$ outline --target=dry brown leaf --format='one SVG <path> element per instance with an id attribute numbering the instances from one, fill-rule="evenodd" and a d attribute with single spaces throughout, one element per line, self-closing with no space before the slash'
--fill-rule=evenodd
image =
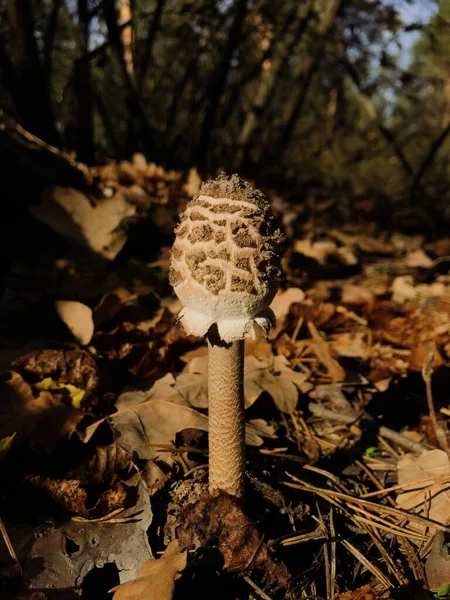
<path id="1" fill-rule="evenodd" d="M 36 530 L 36 523 L 24 524 L 18 528 L 11 529 L 13 545 L 18 548 L 23 548 L 24 556 L 24 582 L 33 589 L 52 589 L 52 596 L 59 598 L 65 589 L 76 587 L 91 572 L 101 564 L 112 563 L 116 565 L 121 583 L 137 578 L 140 566 L 152 556 L 147 533 L 152 521 L 152 514 L 147 490 L 141 480 L 137 488 L 137 497 L 129 508 L 125 508 L 118 516 L 123 522 L 115 523 L 110 520 L 100 521 L 74 520 L 43 523 Z"/>
<path id="2" fill-rule="evenodd" d="M 35 217 L 45 223 L 60 235 L 72 239 L 109 260 L 113 260 L 124 246 L 127 238 L 124 230 L 119 227 L 122 222 L 136 213 L 136 207 L 128 203 L 123 193 L 119 191 L 110 198 L 105 198 L 93 207 L 88 197 L 80 191 L 71 188 L 56 186 L 52 186 L 45 189 L 42 195 L 41 204 L 32 207 L 31 211 Z"/>
<path id="3" fill-rule="evenodd" d="M 315 260 L 320 264 L 325 264 L 329 256 L 334 256 L 337 250 L 337 246 L 332 240 L 313 242 L 313 243 L 309 240 L 297 240 L 294 244 L 294 252 Z"/>
<path id="4" fill-rule="evenodd" d="M 273 355 L 270 344 L 258 343 L 253 346 L 249 344 L 248 353 L 254 348 L 260 358 L 247 353 L 245 358 L 244 369 L 244 385 L 245 407 L 250 408 L 263 392 L 269 393 L 280 411 L 288 413 L 295 409 L 298 399 L 298 389 L 304 394 L 312 388 L 311 384 L 307 382 L 307 375 L 292 370 L 286 357 Z M 206 354 L 202 353 L 198 355 L 190 353 L 190 362 L 186 365 L 187 372 L 177 376 L 174 387 L 190 406 L 198 408 L 208 408 L 207 385 L 208 359 Z M 166 391 L 164 397 L 169 396 Z M 185 355 L 184 360 L 189 357 Z"/>
<path id="5" fill-rule="evenodd" d="M 196 408 L 208 408 L 208 386 L 207 377 L 203 374 L 192 372 L 190 373 L 182 373 L 176 377 L 175 388 L 185 400 L 187 404 Z"/>
<path id="6" fill-rule="evenodd" d="M 367 331 L 353 331 L 351 332 L 347 332 L 335 334 L 328 336 L 330 346 L 335 353 L 339 356 L 346 357 L 359 358 L 363 359 L 366 355 L 367 351 L 367 341 L 368 335 Z"/>
<path id="7" fill-rule="evenodd" d="M 158 560 L 150 560 L 144 563 L 139 572 L 141 579 L 125 583 L 110 590 L 115 592 L 113 598 L 115 600 L 172 600 L 175 587 L 175 581 L 180 573 L 185 569 L 187 562 L 187 552 L 180 548 L 178 540 L 173 540 L 167 547 L 163 555 Z"/>
<path id="8" fill-rule="evenodd" d="M 370 583 L 358 589 L 353 591 L 349 591 L 335 596 L 335 600 L 376 600 L 375 592 L 373 592 Z"/>
<path id="9" fill-rule="evenodd" d="M 447 584 L 450 580 L 450 555 L 448 549 L 448 544 L 443 531 L 437 531 L 434 536 L 432 547 L 425 564 L 425 571 L 429 589 L 436 592 L 441 586 Z"/>
<path id="10" fill-rule="evenodd" d="M 64 404 L 47 391 L 42 391 L 35 397 L 31 387 L 17 372 L 11 371 L 5 374 L 0 375 L 0 439 L 4 438 L 16 433 L 18 438 L 30 438 L 33 442 L 38 443 L 48 452 L 53 451 L 59 438 L 66 436 L 73 431 L 84 416 L 82 412 L 69 405 Z"/>
<path id="11" fill-rule="evenodd" d="M 365 285 L 349 284 L 344 284 L 342 288 L 341 294 L 341 300 L 342 304 L 347 305 L 363 305 L 372 303 L 376 295 Z"/>
<path id="12" fill-rule="evenodd" d="M 332 380 L 336 382 L 344 381 L 346 376 L 345 370 L 340 365 L 331 355 L 328 345 L 325 341 L 319 334 L 316 328 L 312 322 L 308 321 L 307 325 L 312 338 L 314 342 L 314 350 L 318 359 L 325 367 L 327 369 L 327 373 Z"/>
<path id="13" fill-rule="evenodd" d="M 96 327 L 112 318 L 134 297 L 128 289 L 121 287 L 107 293 L 102 297 L 93 310 L 93 319 Z"/>
<path id="14" fill-rule="evenodd" d="M 91 341 L 94 331 L 94 325 L 91 308 L 80 302 L 76 301 L 72 301 L 60 300 L 55 303 L 56 312 L 60 318 L 70 331 L 76 340 L 82 345 L 87 345 Z"/>
<path id="15" fill-rule="evenodd" d="M 405 510 L 411 510 L 441 524 L 448 524 L 450 520 L 450 493 L 448 486 L 450 479 L 450 463 L 449 458 L 445 452 L 437 448 L 426 452 L 418 457 L 411 454 L 407 454 L 401 458 L 397 465 L 398 483 L 403 486 L 416 482 L 412 491 L 405 491 L 397 496 L 397 506 Z M 425 526 L 414 524 L 414 528 L 423 533 L 425 532 Z"/>
<path id="16" fill-rule="evenodd" d="M 413 268 L 421 268 L 430 269 L 433 265 L 433 261 L 421 248 L 417 248 L 406 256 L 404 260 L 406 266 Z"/>
<path id="17" fill-rule="evenodd" d="M 104 517 L 116 509 L 132 506 L 136 502 L 137 494 L 137 488 L 125 486 L 123 483 L 119 482 L 112 488 L 107 489 L 101 493 L 94 505 L 89 509 L 87 505 L 88 497 L 86 490 L 82 486 L 79 480 L 62 480 L 46 478 L 35 475 L 26 477 L 26 481 L 46 495 L 50 499 L 58 505 L 72 514 L 90 519 L 98 519 Z M 89 498 L 89 502 L 92 503 L 92 498 Z"/>
<path id="18" fill-rule="evenodd" d="M 393 291 L 392 300 L 398 303 L 402 303 L 409 300 L 413 300 L 417 298 L 417 291 L 413 284 L 413 278 L 409 275 L 402 276 L 396 277 L 392 284 L 392 293 Z"/>
<path id="19" fill-rule="evenodd" d="M 285 292 L 277 294 L 271 304 L 271 308 L 274 313 L 276 318 L 277 328 L 282 328 L 284 320 L 288 313 L 292 304 L 302 302 L 305 298 L 304 292 L 299 288 L 288 288 Z"/>
<path id="20" fill-rule="evenodd" d="M 264 570 L 267 582 L 286 586 L 289 574 L 284 564 L 273 560 L 261 533 L 255 525 L 243 511 L 237 498 L 220 491 L 212 497 L 206 493 L 197 498 L 195 503 L 183 507 L 179 517 L 180 524 L 177 528 L 177 536 L 185 546 L 192 545 L 200 547 L 210 542 L 218 542 L 219 549 L 224 558 L 224 568 L 233 572 L 242 572 L 249 569 Z"/>
<path id="21" fill-rule="evenodd" d="M 99 383 L 99 375 L 95 359 L 87 351 L 82 349 L 68 350 L 60 350 L 48 349 L 30 352 L 13 361 L 12 365 L 14 370 L 17 371 L 33 381 L 40 381 L 49 377 L 59 383 L 71 384 L 80 389 L 85 390 L 85 399 L 95 394 Z"/>

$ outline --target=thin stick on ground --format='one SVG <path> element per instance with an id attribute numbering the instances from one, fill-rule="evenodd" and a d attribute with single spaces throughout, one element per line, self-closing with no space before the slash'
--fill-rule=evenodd
<path id="1" fill-rule="evenodd" d="M 10 539 L 2 519 L 0 517 L 0 534 L 4 542 L 9 554 L 11 558 L 16 564 L 22 573 L 21 566 L 13 545 Z"/>
<path id="2" fill-rule="evenodd" d="M 432 392 L 432 385 L 431 383 L 433 371 L 432 365 L 435 354 L 434 348 L 432 348 L 429 353 L 427 359 L 424 363 L 422 370 L 422 377 L 425 384 L 427 401 L 430 419 L 438 442 L 443 451 L 450 455 L 450 449 L 447 440 L 446 432 L 444 430 L 439 424 L 437 419 Z"/>

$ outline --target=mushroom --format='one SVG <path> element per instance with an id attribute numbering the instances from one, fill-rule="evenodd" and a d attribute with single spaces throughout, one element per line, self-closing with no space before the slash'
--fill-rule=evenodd
<path id="1" fill-rule="evenodd" d="M 175 231 L 176 237 L 171 253 L 170 282 L 184 306 L 179 316 L 187 334 L 207 337 L 208 345 L 209 462 L 209 488 L 211 495 L 220 490 L 241 499 L 244 493 L 245 461 L 244 372 L 244 340 L 246 336 L 255 337 L 255 327 L 260 326 L 266 336 L 274 324 L 275 318 L 269 306 L 278 289 L 281 274 L 280 261 L 280 232 L 275 228 L 270 206 L 264 195 L 238 176 L 221 174 L 214 180 L 203 183 L 199 191 L 188 204 Z"/>

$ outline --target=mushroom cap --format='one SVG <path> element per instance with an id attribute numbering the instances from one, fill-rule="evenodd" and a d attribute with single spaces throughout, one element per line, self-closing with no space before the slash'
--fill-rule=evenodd
<path id="1" fill-rule="evenodd" d="M 228 176 L 222 174 L 214 180 L 203 183 L 199 192 L 188 204 L 175 231 L 176 238 L 171 255 L 170 281 L 177 295 L 184 305 L 180 318 L 187 332 L 199 336 L 205 335 L 213 324 L 217 325 L 219 336 L 226 342 L 232 342 L 248 335 L 254 337 L 254 326 L 259 324 L 267 334 L 274 321 L 273 313 L 268 308 L 278 289 L 281 274 L 280 261 L 280 232 L 275 228 L 270 206 L 262 193 L 236 175 Z"/>

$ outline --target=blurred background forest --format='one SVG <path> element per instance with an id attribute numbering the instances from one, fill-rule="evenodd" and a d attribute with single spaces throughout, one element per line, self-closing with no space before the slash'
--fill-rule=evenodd
<path id="1" fill-rule="evenodd" d="M 196 165 L 201 173 L 213 173 L 220 168 L 234 171 L 280 190 L 313 190 L 371 204 L 377 210 L 394 206 L 414 207 L 450 220 L 450 0 L 184 0 L 3 0 L 0 5 L 0 104 L 4 123 L 16 122 L 44 142 L 72 153 L 77 159 L 90 165 L 129 158 L 136 151 L 167 168 L 186 169 Z"/>

